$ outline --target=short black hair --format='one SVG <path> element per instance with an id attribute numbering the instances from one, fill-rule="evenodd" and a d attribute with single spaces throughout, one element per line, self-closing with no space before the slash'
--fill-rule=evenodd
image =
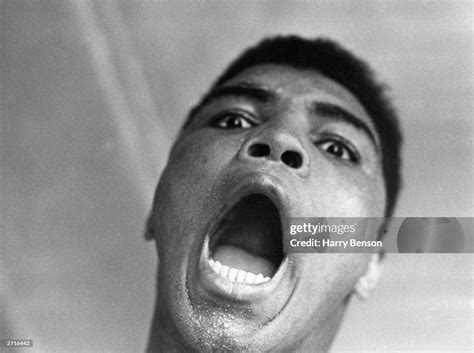
<path id="1" fill-rule="evenodd" d="M 382 153 L 383 172 L 387 197 L 385 216 L 391 216 L 395 207 L 401 185 L 401 170 L 400 152 L 402 140 L 400 128 L 396 112 L 386 93 L 387 87 L 376 80 L 374 73 L 367 63 L 350 52 L 332 40 L 325 38 L 308 39 L 293 35 L 288 36 L 277 36 L 264 39 L 256 45 L 244 51 L 236 60 L 232 62 L 211 87 L 210 91 L 234 77 L 247 68 L 267 64 L 278 64 L 300 69 L 314 70 L 339 83 L 354 95 L 364 107 L 371 118 L 380 137 Z M 192 117 L 200 105 L 198 105 L 190 111 L 188 119 Z"/>

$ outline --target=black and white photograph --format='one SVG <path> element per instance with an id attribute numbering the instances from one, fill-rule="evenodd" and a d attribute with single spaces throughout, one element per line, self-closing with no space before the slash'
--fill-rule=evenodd
<path id="1" fill-rule="evenodd" d="M 2 0 L 0 8 L 1 94 L 0 117 L 0 352 L 473 352 L 474 303 L 473 228 L 474 2 L 467 0 L 254 0 Z"/>

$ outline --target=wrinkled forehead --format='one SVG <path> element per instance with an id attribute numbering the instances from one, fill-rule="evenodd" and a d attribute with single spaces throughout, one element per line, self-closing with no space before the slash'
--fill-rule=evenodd
<path id="1" fill-rule="evenodd" d="M 250 67 L 245 69 L 219 86 L 215 87 L 211 92 L 222 87 L 244 84 L 254 84 L 265 88 L 276 93 L 278 98 L 282 99 L 299 101 L 297 100 L 319 101 L 339 106 L 362 119 L 368 125 L 375 130 L 372 120 L 363 106 L 353 93 L 337 82 L 315 70 L 293 68 L 293 67 L 277 64 L 265 64 Z"/>

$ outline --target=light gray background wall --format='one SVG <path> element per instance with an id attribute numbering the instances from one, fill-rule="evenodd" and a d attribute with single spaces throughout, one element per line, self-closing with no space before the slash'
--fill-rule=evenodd
<path id="1" fill-rule="evenodd" d="M 0 338 L 33 338 L 36 351 L 84 350 L 89 351 L 144 350 L 153 307 L 156 258 L 153 244 L 142 239 L 143 225 L 156 181 L 170 145 L 187 111 L 226 64 L 246 46 L 269 34 L 286 33 L 333 37 L 372 63 L 381 78 L 389 83 L 401 116 L 406 140 L 403 154 L 405 184 L 397 212 L 398 216 L 473 216 L 473 155 L 472 151 L 473 81 L 473 3 L 469 1 L 197 1 L 136 1 L 112 3 L 41 1 L 2 1 L 1 6 L 1 149 Z M 384 277 L 374 297 L 366 303 L 354 302 L 333 349 L 368 350 L 472 350 L 472 255 L 413 255 L 389 255 Z"/>

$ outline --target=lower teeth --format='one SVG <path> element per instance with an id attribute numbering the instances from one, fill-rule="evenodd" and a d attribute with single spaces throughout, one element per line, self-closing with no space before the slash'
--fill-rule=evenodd
<path id="1" fill-rule="evenodd" d="M 218 261 L 214 261 L 213 259 L 209 259 L 209 264 L 214 271 L 222 277 L 234 282 L 250 284 L 259 284 L 267 282 L 270 280 L 270 277 L 264 277 L 263 274 L 256 274 L 249 272 L 244 271 L 224 265 L 223 265 Z"/>

